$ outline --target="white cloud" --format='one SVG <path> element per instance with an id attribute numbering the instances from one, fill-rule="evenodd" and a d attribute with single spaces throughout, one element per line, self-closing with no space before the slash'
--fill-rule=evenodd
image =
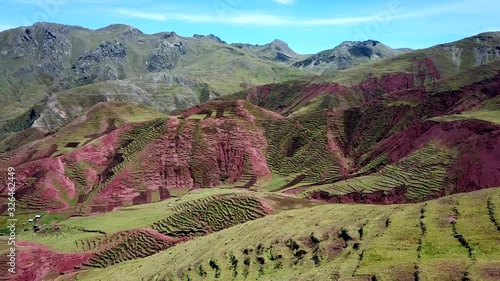
<path id="1" fill-rule="evenodd" d="M 485 28 L 485 32 L 500 32 L 500 26 L 496 27 L 489 27 Z"/>
<path id="2" fill-rule="evenodd" d="M 300 25 L 320 26 L 337 25 L 341 25 L 354 24 L 372 22 L 376 21 L 378 18 L 370 16 L 366 17 L 346 17 L 328 18 L 320 19 L 306 20 L 300 21 Z"/>
<path id="3" fill-rule="evenodd" d="M 12 0 L 15 2 L 25 4 L 35 5 L 39 6 L 56 5 L 62 5 L 69 4 L 70 0 Z M 71 0 L 71 1 L 76 2 L 91 4 L 101 4 L 114 3 L 118 1 L 119 0 Z"/>
<path id="4" fill-rule="evenodd" d="M 6 25 L 0 25 L 0 31 L 2 31 L 10 29 L 15 28 L 14 26 Z"/>
<path id="5" fill-rule="evenodd" d="M 157 21 L 177 20 L 195 23 L 219 23 L 242 24 L 278 25 L 290 24 L 291 20 L 279 16 L 262 14 L 244 14 L 233 16 L 221 17 L 199 14 L 198 15 L 192 14 L 170 12 L 162 13 L 137 11 L 126 9 L 117 9 L 116 11 L 118 14 L 141 19 L 147 19 Z"/>
<path id="6" fill-rule="evenodd" d="M 200 14 L 199 15 L 180 13 L 161 13 L 136 11 L 125 9 L 117 9 L 116 11 L 118 14 L 141 19 L 147 19 L 157 21 L 177 20 L 195 23 L 220 23 L 246 25 L 255 25 L 278 26 L 292 25 L 305 26 L 332 25 L 342 25 L 360 23 L 374 21 L 375 17 L 345 17 L 316 19 L 299 19 L 269 14 L 253 13 L 241 14 L 237 14 L 229 16 L 220 17 Z"/>
<path id="7" fill-rule="evenodd" d="M 293 20 L 289 18 L 272 15 L 266 14 L 243 14 L 241 15 L 231 16 L 221 20 L 224 22 L 234 24 L 239 24 L 246 25 L 244 24 L 259 25 L 279 26 L 282 25 L 290 25 Z"/>
<path id="8" fill-rule="evenodd" d="M 118 14 L 127 16 L 135 18 L 152 20 L 157 21 L 164 21 L 168 19 L 165 15 L 158 13 L 152 13 L 136 11 L 125 9 L 117 9 L 116 11 Z"/>
<path id="9" fill-rule="evenodd" d="M 295 0 L 272 0 L 272 1 L 282 5 L 290 5 L 295 3 L 297 1 Z"/>
<path id="10" fill-rule="evenodd" d="M 432 16 L 449 12 L 466 11 L 470 10 L 471 2 L 466 1 L 451 5 L 430 7 L 426 9 L 403 13 L 402 10 L 387 17 L 383 18 L 377 14 L 365 16 L 339 17 L 323 18 L 303 18 L 289 17 L 272 14 L 254 13 L 236 13 L 220 16 L 205 14 L 195 14 L 179 13 L 174 11 L 156 12 L 137 11 L 128 9 L 119 9 L 115 10 L 116 13 L 130 17 L 158 21 L 166 21 L 175 20 L 196 23 L 216 23 L 245 25 L 278 26 L 331 26 L 350 25 L 383 21 L 401 20 L 413 18 Z M 295 0 L 272 0 L 283 4 L 295 2 Z"/>

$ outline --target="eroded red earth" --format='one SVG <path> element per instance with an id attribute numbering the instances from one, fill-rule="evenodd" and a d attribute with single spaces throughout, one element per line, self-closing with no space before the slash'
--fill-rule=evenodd
<path id="1" fill-rule="evenodd" d="M 18 255 L 16 263 L 18 272 L 15 280 L 20 281 L 26 281 L 41 280 L 43 277 L 48 278 L 56 278 L 59 274 L 64 273 L 74 272 L 75 268 L 88 261 L 92 255 L 91 253 L 62 253 L 51 250 L 41 245 L 27 242 L 18 242 Z"/>
<path id="2" fill-rule="evenodd" d="M 216 187 L 227 183 L 251 188 L 259 178 L 269 177 L 273 168 L 268 165 L 265 153 L 269 148 L 262 122 L 270 122 L 283 119 L 278 113 L 292 112 L 316 97 L 333 94 L 340 100 L 357 91 L 363 91 L 366 102 L 354 109 L 337 109 L 326 114 L 327 125 L 324 129 L 325 144 L 339 168 L 339 177 L 348 178 L 364 164 L 383 154 L 388 154 L 391 164 L 433 141 L 458 150 L 458 158 L 448 169 L 451 192 L 462 192 L 500 185 L 499 164 L 499 126 L 483 121 L 432 122 L 428 118 L 448 114 L 456 114 L 474 107 L 486 100 L 497 96 L 500 85 L 500 75 L 454 91 L 433 93 L 420 86 L 423 81 L 434 81 L 440 77 L 431 60 L 414 61 L 414 73 L 393 73 L 378 78 L 370 76 L 356 87 L 349 88 L 338 84 L 291 84 L 276 92 L 276 84 L 250 88 L 247 98 L 257 105 L 269 105 L 268 109 L 260 108 L 241 100 L 232 102 L 214 101 L 187 110 L 178 118 L 168 117 L 162 126 L 163 133 L 148 143 L 131 159 L 124 159 L 120 151 L 122 138 L 138 124 L 128 124 L 108 131 L 83 147 L 59 156 L 48 157 L 55 152 L 54 147 L 37 148 L 33 143 L 19 148 L 7 164 L 17 167 L 18 198 L 22 207 L 34 211 L 46 210 L 80 212 L 106 212 L 120 206 L 146 203 L 165 199 L 192 189 Z M 274 98 L 293 90 L 295 86 L 302 86 L 290 100 Z M 112 169 L 123 163 L 117 173 Z M 363 163 L 358 162 L 363 156 Z"/>
<path id="3" fill-rule="evenodd" d="M 267 162 L 266 155 L 269 145 L 261 122 L 273 122 L 279 120 L 315 99 L 327 94 L 336 98 L 340 109 L 327 111 L 324 131 L 325 145 L 336 161 L 341 178 L 349 178 L 365 164 L 382 155 L 387 155 L 389 164 L 396 162 L 432 142 L 455 151 L 458 155 L 447 169 L 447 185 L 443 186 L 441 195 L 500 186 L 500 126 L 486 121 L 470 120 L 439 122 L 428 120 L 433 117 L 449 114 L 456 114 L 472 108 L 484 101 L 498 96 L 500 87 L 500 75 L 455 91 L 429 93 L 422 85 L 428 82 L 433 83 L 441 77 L 431 60 L 414 60 L 414 73 L 393 73 L 378 78 L 372 75 L 357 85 L 348 87 L 337 84 L 293 84 L 276 91 L 276 85 L 267 85 L 253 88 L 248 91 L 247 100 L 266 108 L 251 107 L 244 101 L 207 103 L 187 110 L 178 118 L 169 117 L 162 125 L 162 133 L 144 146 L 132 159 L 124 159 L 120 151 L 123 136 L 130 132 L 137 124 L 128 124 L 118 128 L 109 127 L 92 142 L 63 155 L 51 157 L 58 148 L 53 146 L 39 148 L 34 143 L 20 147 L 6 163 L 16 167 L 19 206 L 31 211 L 107 212 L 121 206 L 146 203 L 165 199 L 192 189 L 217 187 L 221 185 L 242 183 L 246 187 L 252 187 L 258 179 L 270 177 L 272 168 Z M 154 250 L 162 250 L 185 240 L 170 238 L 148 228 L 115 234 L 109 238 L 111 242 L 93 251 L 69 254 L 56 252 L 32 243 L 20 242 L 18 262 L 21 266 L 17 280 L 37 280 L 42 276 L 49 278 L 92 264 L 108 251 L 113 251 L 130 236 L 147 236 L 156 241 Z M 369 194 L 350 193 L 334 197 L 320 191 L 312 193 L 311 199 L 339 203 L 391 204 L 408 202 L 403 186 L 387 192 L 376 192 Z M 354 98 L 365 102 L 350 110 L 345 110 L 352 105 L 347 95 L 360 95 Z M 320 183 L 312 183 L 304 187 L 285 190 L 286 194 L 299 192 Z M 293 184 L 285 184 L 283 190 L 302 181 L 304 174 L 295 177 Z M 112 170 L 121 163 L 123 167 L 115 174 Z M 339 122 L 331 122 L 336 118 L 344 119 Z M 6 187 L 2 186 L 1 192 L 5 195 Z M 2 205 L 0 212 L 5 212 L 6 206 Z M 294 96 L 288 100 L 287 92 Z"/>

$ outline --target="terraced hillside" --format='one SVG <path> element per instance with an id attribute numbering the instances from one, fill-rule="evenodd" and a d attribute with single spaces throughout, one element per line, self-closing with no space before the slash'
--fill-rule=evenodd
<path id="1" fill-rule="evenodd" d="M 322 185 L 306 190 L 305 196 L 337 202 L 347 202 L 352 201 L 356 202 L 373 203 L 381 202 L 388 203 L 392 201 L 398 202 L 417 201 L 428 198 L 432 195 L 435 196 L 440 193 L 446 179 L 446 169 L 454 159 L 454 152 L 445 147 L 440 147 L 437 145 L 430 145 L 418 150 L 394 164 L 385 166 L 377 172 L 369 175 L 352 178 L 329 185 Z M 383 159 L 376 159 L 375 163 L 371 163 L 366 167 L 360 171 L 361 175 L 365 171 L 374 167 L 382 161 L 386 161 Z"/>
<path id="2" fill-rule="evenodd" d="M 102 268 L 125 261 L 130 260 L 147 257 L 162 251 L 179 243 L 186 240 L 181 238 L 171 238 L 149 229 L 138 229 L 136 230 L 116 233 L 108 238 L 97 238 L 98 242 L 93 239 L 87 239 L 81 242 L 83 247 L 90 250 L 94 250 L 94 253 L 90 256 L 89 260 L 82 264 L 82 267 L 93 267 Z"/>
<path id="3" fill-rule="evenodd" d="M 175 214 L 153 224 L 152 228 L 165 235 L 176 237 L 188 237 L 205 235 L 214 232 L 239 224 L 265 216 L 270 210 L 266 210 L 258 198 L 245 196 L 236 194 L 237 195 L 223 195 L 189 202 L 179 205 L 174 208 Z"/>
<path id="4" fill-rule="evenodd" d="M 91 217 L 75 218 L 56 217 L 48 214 L 40 220 L 40 230 L 34 235 L 27 229 L 20 233 L 20 259 L 32 262 L 39 261 L 43 264 L 43 268 L 23 268 L 17 279 L 22 280 L 31 276 L 38 276 L 34 280 L 44 277 L 92 268 L 104 268 L 112 265 L 153 255 L 177 244 L 185 242 L 196 237 L 205 235 L 291 208 L 298 208 L 315 204 L 308 201 L 285 196 L 262 193 L 251 193 L 247 191 L 221 190 L 216 189 L 196 192 L 185 196 L 181 199 L 172 199 L 138 208 L 125 208 L 119 211 Z M 51 256 L 60 258 L 75 257 L 67 264 L 60 260 L 55 263 L 45 262 Z M 29 216 L 19 219 L 26 223 Z"/>
<path id="5" fill-rule="evenodd" d="M 268 163 L 274 173 L 288 179 L 280 185 L 272 188 L 322 199 L 337 201 L 405 202 L 471 190 L 477 190 L 478 185 L 493 187 L 499 175 L 494 167 L 499 165 L 490 156 L 498 157 L 498 121 L 499 112 L 496 106 L 498 97 L 499 77 L 498 71 L 489 71 L 498 63 L 492 63 L 486 67 L 480 66 L 476 70 L 486 70 L 486 78 L 472 84 L 463 86 L 456 90 L 438 91 L 417 87 L 387 92 L 381 91 L 358 107 L 324 109 L 314 101 L 301 106 L 287 118 L 274 122 L 264 124 L 269 145 Z M 255 95 L 249 92 L 248 100 L 286 115 L 290 114 L 289 109 L 306 95 L 292 91 L 290 96 L 271 85 Z M 323 99 L 343 93 L 333 89 L 331 93 L 318 93 L 317 98 Z M 428 154 L 436 157 L 428 158 L 424 152 L 430 147 L 439 147 L 439 152 L 433 151 Z M 473 172 L 463 166 L 475 165 Z M 448 83 L 450 79 L 442 79 L 441 85 Z M 397 164 L 406 162 L 419 164 Z M 422 156 L 428 161 L 420 161 Z"/>
<path id="6" fill-rule="evenodd" d="M 25 209 L 38 210 L 49 209 L 80 213 L 109 211 L 118 206 L 155 202 L 173 196 L 179 196 L 194 188 L 217 186 L 223 184 L 240 184 L 249 188 L 256 184 L 256 179 L 268 176 L 270 172 L 265 164 L 264 150 L 266 146 L 264 130 L 255 123 L 255 118 L 245 107 L 245 102 L 224 103 L 215 102 L 205 104 L 202 108 L 196 107 L 180 116 L 154 118 L 162 115 L 153 112 L 141 119 L 140 115 L 134 115 L 136 119 L 127 119 L 126 108 L 103 105 L 55 133 L 36 142 L 25 145 L 14 151 L 5 152 L 5 165 L 18 166 L 19 202 Z M 256 114 L 278 118 L 272 114 L 248 106 Z M 203 118 L 199 119 L 200 113 L 204 113 Z M 194 109 L 198 114 L 190 113 Z M 115 107 L 116 114 L 112 113 Z"/>
<path id="7" fill-rule="evenodd" d="M 500 258 L 498 250 L 492 247 L 500 242 L 500 237 L 494 221 L 499 218 L 498 213 L 490 207 L 500 203 L 499 188 L 447 197 L 425 203 L 388 206 L 344 205 L 329 205 L 286 211 L 183 243 L 150 257 L 109 267 L 103 270 L 92 270 L 78 273 L 77 278 L 84 280 L 115 278 L 122 280 L 135 280 L 139 278 L 162 280 L 335 280 L 341 279 L 350 280 L 434 280 L 497 280 L 500 275 Z M 64 275 L 57 280 L 68 280 Z"/>
<path id="8" fill-rule="evenodd" d="M 336 201 L 377 202 L 414 202 L 449 194 L 497 186 L 499 182 L 498 159 L 499 126 L 495 121 L 500 74 L 456 90 L 436 92 L 416 88 L 375 97 L 359 107 L 324 109 L 317 111 L 306 111 L 286 117 L 243 101 L 215 101 L 191 108 L 176 116 L 167 116 L 139 107 L 103 104 L 51 135 L 3 154 L 4 164 L 18 167 L 19 203 L 26 211 L 49 209 L 79 214 L 110 211 L 116 207 L 155 202 L 174 196 L 180 196 L 195 188 L 209 188 L 223 185 L 258 190 L 277 190 L 309 197 Z"/>
<path id="9" fill-rule="evenodd" d="M 275 171 L 281 175 L 302 175 L 302 180 L 312 182 L 318 181 L 327 178 L 337 178 L 341 175 L 338 160 L 328 149 L 326 130 L 327 123 L 326 116 L 326 112 L 318 112 L 295 118 L 286 119 L 279 121 L 265 124 L 266 134 L 269 144 L 269 148 L 267 154 L 269 166 Z"/>
<path id="10" fill-rule="evenodd" d="M 463 39 L 458 41 L 434 46 L 430 48 L 414 51 L 391 58 L 361 65 L 344 70 L 326 71 L 321 75 L 310 79 L 300 79 L 253 87 L 235 94 L 234 97 L 248 100 L 255 104 L 281 113 L 287 116 L 295 112 L 300 113 L 327 108 L 339 108 L 352 107 L 382 96 L 393 95 L 399 96 L 408 92 L 430 92 L 455 91 L 467 86 L 496 76 L 500 65 L 498 50 L 500 43 L 500 36 L 498 32 L 489 32 Z"/>
<path id="11" fill-rule="evenodd" d="M 86 96 L 109 86 L 118 94 L 121 90 L 115 85 L 124 83 L 135 89 L 130 80 L 84 85 L 84 94 L 78 96 L 81 86 L 52 96 L 47 101 L 48 107 L 39 104 L 8 124 L 18 132 L 3 130 L 0 139 L 0 171 L 12 166 L 16 171 L 16 211 L 19 248 L 20 280 L 433 280 L 498 280 L 500 276 L 499 236 L 500 136 L 498 34 L 487 33 L 453 43 L 405 54 L 385 61 L 327 73 L 321 77 L 297 79 L 253 87 L 240 85 L 247 90 L 166 114 L 145 105 L 159 97 L 145 92 L 124 93 L 135 99 L 118 103 L 102 95 Z M 199 40 L 208 40 L 216 46 L 224 45 L 233 51 L 216 49 L 212 54 L 224 62 L 236 51 L 283 66 L 278 52 L 288 52 L 291 61 L 299 58 L 279 42 L 256 48 L 244 45 L 227 45 L 214 36 L 185 40 L 173 34 L 160 34 L 166 41 L 150 57 L 150 73 L 163 67 L 165 49 L 191 47 Z M 8 189 L 6 173 L 0 173 L 0 234 L 7 234 Z M 168 57 L 183 66 L 210 63 L 214 57 L 208 58 Z M 201 85 L 204 98 L 212 97 L 213 85 Z M 0 270 L 6 267 L 5 255 L 0 253 Z M 177 99 L 175 108 L 191 104 Z M 35 214 L 41 215 L 41 220 L 29 221 Z M 219 72 L 219 82 L 229 79 Z M 68 115 L 65 108 L 74 108 L 74 113 Z"/>

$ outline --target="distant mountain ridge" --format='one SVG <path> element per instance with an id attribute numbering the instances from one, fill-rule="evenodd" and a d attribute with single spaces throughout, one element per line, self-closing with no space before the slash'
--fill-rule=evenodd
<path id="1" fill-rule="evenodd" d="M 423 50 L 393 49 L 375 40 L 359 41 L 346 41 L 334 48 L 312 55 L 301 55 L 292 50 L 287 43 L 277 39 L 265 45 L 242 44 L 238 43 L 228 44 L 216 35 L 195 35 L 191 37 L 180 36 L 173 32 L 162 32 L 149 35 L 129 25 L 115 24 L 95 30 L 74 26 L 51 23 L 37 23 L 32 26 L 15 28 L 0 33 L 0 140 L 11 133 L 34 127 L 49 131 L 54 130 L 76 118 L 98 103 L 103 102 L 124 102 L 148 106 L 165 113 L 188 108 L 209 100 L 252 89 L 257 86 L 297 81 L 335 82 L 347 87 L 363 82 L 367 96 L 379 91 L 375 83 L 387 83 L 383 80 L 367 81 L 368 76 L 383 78 L 382 74 L 397 72 L 418 74 L 415 62 L 423 63 L 427 57 L 434 61 L 442 78 L 450 77 L 472 68 L 500 59 L 498 33 L 493 32 L 481 34 L 455 42 L 439 45 Z M 339 104 L 355 104 L 357 98 L 348 97 Z M 386 85 L 381 88 L 404 88 L 398 81 L 395 86 Z"/>
<path id="2" fill-rule="evenodd" d="M 278 81 L 300 76 L 307 72 L 289 69 L 289 60 L 301 58 L 283 43 L 274 42 L 255 50 L 227 44 L 215 35 L 184 37 L 172 32 L 163 32 L 149 35 L 129 25 L 115 24 L 94 30 L 81 27 L 50 23 L 37 23 L 31 26 L 16 28 L 0 32 L 0 104 L 5 109 L 0 112 L 0 122 L 13 118 L 36 103 L 54 93 L 90 84 L 112 80 L 127 80 L 153 95 L 159 97 L 158 109 L 165 110 L 167 103 L 183 107 L 188 107 L 212 97 L 233 93 L 245 87 Z M 204 88 L 209 91 L 202 97 L 201 93 Z"/>
<path id="3" fill-rule="evenodd" d="M 255 53 L 260 57 L 264 59 L 269 60 L 287 63 L 291 63 L 296 62 L 308 56 L 306 55 L 301 55 L 297 53 L 290 48 L 287 43 L 278 39 L 276 39 L 271 42 L 267 44 L 263 45 L 257 45 L 237 43 L 233 43 L 232 45 L 242 49 L 246 49 L 251 51 Z"/>
<path id="4" fill-rule="evenodd" d="M 292 67 L 299 68 L 330 68 L 338 70 L 342 70 L 354 67 L 354 66 L 372 61 L 393 57 L 411 51 L 411 49 L 393 49 L 375 40 L 369 40 L 365 41 L 345 41 L 333 49 L 323 51 L 311 56 L 304 60 L 294 63 Z"/>
<path id="5" fill-rule="evenodd" d="M 453 42 L 392 56 L 396 52 L 377 41 L 345 42 L 334 49 L 303 58 L 278 39 L 266 45 L 227 44 L 215 35 L 182 37 L 170 31 L 147 36 L 131 26 L 111 25 L 99 31 L 48 24 L 0 33 L 0 117 L 9 120 L 0 125 L 0 171 L 15 170 L 15 199 L 19 245 L 23 249 L 15 256 L 19 264 L 37 264 L 19 268 L 18 280 L 99 280 L 323 280 L 327 279 L 360 280 L 497 280 L 500 273 L 500 257 L 494 245 L 498 245 L 500 187 L 500 32 L 484 33 Z M 12 231 L 8 221 L 14 172 L 0 174 L 0 236 L 8 237 Z M 0 262 L 6 268 L 9 256 L 0 248 Z M 309 66 L 292 67 L 300 61 Z"/>
<path id="6" fill-rule="evenodd" d="M 69 93 L 81 95 L 83 99 L 98 102 L 107 101 L 130 102 L 148 105 L 165 112 L 190 107 L 208 99 L 226 95 L 258 85 L 311 76 L 323 70 L 291 66 L 306 62 L 309 56 L 298 54 L 284 42 L 278 39 L 263 45 L 242 44 L 238 43 L 228 44 L 214 34 L 189 37 L 180 36 L 174 32 L 163 32 L 145 35 L 141 30 L 128 25 L 114 24 L 94 30 L 83 27 L 41 22 L 30 26 L 16 28 L 0 32 L 0 104 L 3 108 L 0 112 L 0 125 L 16 118 L 24 119 L 24 113 L 28 111 L 37 112 L 30 115 L 47 119 L 36 124 L 43 124 L 47 129 L 54 128 L 89 108 L 76 105 L 66 106 L 55 93 Z M 23 121 L 23 125 L 8 124 L 1 132 L 8 132 L 31 125 L 33 121 Z M 355 66 L 358 61 L 341 67 Z M 90 86 L 100 82 L 98 87 Z M 80 100 L 76 97 L 68 100 Z"/>

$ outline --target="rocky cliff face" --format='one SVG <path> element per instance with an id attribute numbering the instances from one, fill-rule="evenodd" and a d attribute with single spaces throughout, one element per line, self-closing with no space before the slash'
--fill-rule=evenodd
<path id="1" fill-rule="evenodd" d="M 128 46 L 124 43 L 117 40 L 105 41 L 100 44 L 99 47 L 93 50 L 85 51 L 80 57 L 77 62 L 72 65 L 72 69 L 76 75 L 75 81 L 78 85 L 82 85 L 109 80 L 117 80 L 119 77 L 118 67 L 120 62 L 126 62 L 127 58 Z M 124 74 L 122 71 L 122 77 Z"/>
<path id="2" fill-rule="evenodd" d="M 276 39 L 271 42 L 267 44 L 263 45 L 257 45 L 236 43 L 232 45 L 238 48 L 247 50 L 255 54 L 261 58 L 267 60 L 269 60 L 287 64 L 291 64 L 300 60 L 308 56 L 306 55 L 300 55 L 295 52 L 289 47 L 287 43 L 278 39 Z"/>
<path id="3" fill-rule="evenodd" d="M 0 69 L 4 74 L 4 78 L 8 81 L 7 85 L 11 95 L 16 96 L 25 91 L 33 84 L 41 83 L 55 91 L 63 89 L 72 83 L 71 79 L 67 77 L 68 64 L 71 59 L 72 53 L 73 45 L 68 35 L 76 29 L 57 25 L 41 24 L 37 24 L 27 28 L 19 28 L 11 40 L 7 40 L 3 42 L 0 58 L 2 65 Z"/>
<path id="4" fill-rule="evenodd" d="M 0 73 L 3 77 L 0 82 L 0 103 L 4 109 L 0 112 L 0 124 L 19 115 L 19 112 L 28 110 L 35 104 L 55 93 L 101 82 L 120 80 L 127 80 L 157 98 L 157 102 L 162 105 L 161 111 L 192 106 L 197 103 L 202 85 L 206 85 L 213 96 L 230 94 L 241 89 L 242 82 L 247 80 L 246 84 L 269 83 L 285 74 L 278 73 L 274 76 L 260 74 L 288 68 L 286 64 L 278 64 L 274 56 L 268 57 L 249 50 L 241 52 L 235 47 L 227 44 L 215 35 L 188 37 L 182 37 L 173 32 L 164 32 L 150 35 L 130 26 L 122 25 L 113 25 L 95 30 L 65 25 L 46 23 L 38 23 L 32 26 L 17 28 L 0 33 Z M 241 77 L 234 75 L 242 69 Z M 168 99 L 170 106 L 163 106 Z M 294 52 L 287 48 L 285 52 Z M 228 80 L 232 85 L 227 85 Z"/>
<path id="5" fill-rule="evenodd" d="M 58 72 L 65 68 L 65 64 L 69 59 L 71 55 L 72 43 L 68 39 L 66 35 L 70 31 L 67 29 L 60 29 L 55 31 L 50 28 L 45 29 L 45 37 L 39 49 L 39 52 L 35 60 L 42 62 L 41 66 L 39 66 L 40 70 L 46 75 L 50 75 Z M 26 33 L 29 29 L 24 32 Z"/>
<path id="6" fill-rule="evenodd" d="M 150 122 L 126 125 L 114 130 L 110 128 L 103 128 L 104 132 L 93 137 L 98 138 L 94 145 L 88 145 L 59 156 L 50 156 L 62 148 L 55 143 L 44 149 L 40 149 L 36 143 L 23 147 L 12 156 L 7 164 L 18 167 L 19 201 L 28 209 L 36 210 L 49 209 L 55 210 L 94 211 L 106 211 L 118 206 L 151 202 L 163 199 L 198 188 L 208 188 L 226 184 L 239 184 L 248 188 L 252 187 L 257 178 L 268 177 L 270 173 L 265 154 L 267 143 L 264 130 L 256 124 L 253 115 L 245 109 L 245 103 L 240 101 L 233 103 L 210 103 L 187 111 L 180 119 L 174 118 L 160 119 Z M 79 143 L 68 142 L 65 147 L 79 146 Z M 203 115 L 204 119 L 192 118 L 193 113 L 197 116 Z"/>
<path id="7" fill-rule="evenodd" d="M 333 49 L 320 52 L 302 61 L 297 62 L 293 64 L 293 67 L 298 68 L 303 68 L 326 67 L 341 70 L 351 68 L 357 65 L 371 61 L 393 57 L 403 53 L 406 51 L 392 49 L 385 45 L 377 41 L 371 40 L 361 42 L 357 41 L 345 41 Z"/>
<path id="8" fill-rule="evenodd" d="M 183 44 L 181 40 L 176 40 L 171 43 L 167 41 L 161 42 L 158 47 L 153 50 L 149 55 L 145 63 L 147 67 L 145 68 L 151 72 L 157 72 L 174 68 L 182 55 L 186 55 L 187 49 Z"/>
<path id="9" fill-rule="evenodd" d="M 469 68 L 487 64 L 497 60 L 500 58 L 500 36 L 498 32 L 486 32 L 488 33 L 483 33 L 458 41 L 450 43 L 438 45 L 437 48 L 441 48 L 445 53 L 447 57 L 451 59 L 454 65 L 458 71 Z"/>

